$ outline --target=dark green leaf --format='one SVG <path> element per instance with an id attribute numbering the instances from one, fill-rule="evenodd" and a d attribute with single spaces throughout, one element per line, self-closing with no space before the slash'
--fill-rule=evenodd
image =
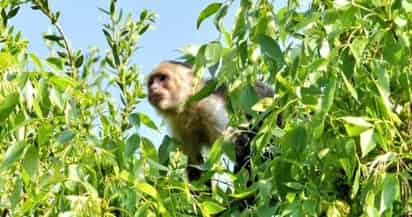
<path id="1" fill-rule="evenodd" d="M 70 142 L 75 136 L 76 134 L 69 130 L 66 130 L 60 134 L 57 138 L 57 142 L 59 142 L 61 144 L 66 144 Z"/>
<path id="2" fill-rule="evenodd" d="M 64 39 L 60 36 L 54 35 L 44 35 L 43 38 L 51 41 L 58 42 Z"/>
<path id="3" fill-rule="evenodd" d="M 125 152 L 125 156 L 127 160 L 128 159 L 132 157 L 135 152 L 139 147 L 140 143 L 140 136 L 136 134 L 134 134 L 128 138 L 126 142 Z"/>
<path id="4" fill-rule="evenodd" d="M 24 157 L 23 162 L 23 166 L 31 178 L 34 178 L 38 170 L 39 165 L 40 161 L 39 152 L 38 148 L 37 148 L 33 145 L 31 145 L 27 150 Z"/>
<path id="5" fill-rule="evenodd" d="M 272 38 L 266 35 L 259 35 L 257 38 L 259 44 L 263 54 L 264 55 L 272 60 L 273 60 L 280 66 L 284 64 L 284 59 L 283 54 L 277 42 Z"/>
<path id="6" fill-rule="evenodd" d="M 399 200 L 400 198 L 400 188 L 398 179 L 395 174 L 385 174 L 383 177 L 382 191 L 381 196 L 379 213 L 382 215 L 383 212 L 389 209 L 394 206 L 394 202 Z"/>

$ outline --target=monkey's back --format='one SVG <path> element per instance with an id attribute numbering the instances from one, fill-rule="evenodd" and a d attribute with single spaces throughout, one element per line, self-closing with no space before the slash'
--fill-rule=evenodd
<path id="1" fill-rule="evenodd" d="M 173 135 L 182 142 L 182 151 L 189 156 L 191 163 L 199 163 L 202 161 L 201 152 L 203 147 L 209 147 L 221 135 L 228 125 L 229 120 L 224 99 L 220 96 L 216 94 L 213 94 L 187 107 L 177 115 L 172 116 L 168 118 Z"/>

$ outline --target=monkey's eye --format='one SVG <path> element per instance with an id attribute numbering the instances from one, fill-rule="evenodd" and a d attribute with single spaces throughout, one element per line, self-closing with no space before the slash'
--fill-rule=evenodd
<path id="1" fill-rule="evenodd" d="M 160 75 L 159 78 L 160 81 L 167 81 L 168 80 L 168 76 L 166 75 Z"/>

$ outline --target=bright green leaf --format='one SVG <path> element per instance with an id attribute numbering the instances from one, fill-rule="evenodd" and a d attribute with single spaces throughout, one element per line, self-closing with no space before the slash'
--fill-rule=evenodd
<path id="1" fill-rule="evenodd" d="M 374 135 L 375 135 L 375 133 L 374 129 L 370 129 L 360 134 L 360 144 L 362 155 L 362 157 L 364 157 L 371 151 L 376 147 L 376 143 Z"/>
<path id="2" fill-rule="evenodd" d="M 139 191 L 147 194 L 155 199 L 158 199 L 158 195 L 159 197 L 157 190 L 151 185 L 147 183 L 143 182 L 138 182 L 134 184 L 136 185 L 135 186 Z"/>
<path id="3" fill-rule="evenodd" d="M 361 134 L 363 132 L 373 127 L 373 125 L 366 120 L 366 119 L 362 117 L 357 117 L 348 116 L 340 118 L 344 121 L 345 121 L 345 128 L 349 136 L 357 136 Z"/>
<path id="4" fill-rule="evenodd" d="M 252 108 L 252 110 L 259 112 L 264 112 L 271 108 L 274 104 L 274 99 L 271 97 L 267 97 L 260 99 Z"/>
<path id="5" fill-rule="evenodd" d="M 17 63 L 17 61 L 15 57 L 11 54 L 7 52 L 0 52 L 0 72 L 2 72 L 10 68 L 11 67 L 15 66 Z"/>
<path id="6" fill-rule="evenodd" d="M 152 121 L 150 117 L 143 113 L 139 113 L 141 112 L 137 113 L 139 117 L 139 119 L 141 122 L 142 123 L 148 127 L 152 129 L 157 131 L 159 130 L 155 123 Z"/>
<path id="7" fill-rule="evenodd" d="M 27 146 L 28 145 L 24 142 L 17 142 L 8 147 L 8 148 L 6 152 L 5 157 L 3 161 L 0 166 L 0 172 L 1 172 L 7 169 L 14 163 L 19 160 L 24 152 L 24 151 Z"/>
<path id="8" fill-rule="evenodd" d="M 221 212 L 225 210 L 226 208 L 220 205 L 219 203 L 212 201 L 208 200 L 210 201 L 206 201 L 202 202 L 201 207 L 202 205 L 202 209 L 208 216 L 216 214 Z"/>
<path id="9" fill-rule="evenodd" d="M 203 21 L 207 18 L 214 14 L 219 10 L 222 5 L 222 3 L 210 3 L 206 8 L 201 11 L 199 17 L 198 16 L 196 26 L 198 30 L 200 26 Z"/>
<path id="10" fill-rule="evenodd" d="M 19 94 L 17 93 L 12 93 L 10 94 L 4 98 L 3 99 L 0 103 L 0 123 L 4 121 L 10 114 L 14 109 L 19 102 Z"/>
<path id="11" fill-rule="evenodd" d="M 356 60 L 357 63 L 360 63 L 362 59 L 362 55 L 365 48 L 369 40 L 363 37 L 359 37 L 355 39 L 354 40 L 350 46 L 351 51 Z"/>

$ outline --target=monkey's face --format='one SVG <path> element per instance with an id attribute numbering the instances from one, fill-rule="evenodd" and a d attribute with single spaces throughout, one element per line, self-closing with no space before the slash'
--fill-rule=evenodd
<path id="1" fill-rule="evenodd" d="M 149 102 L 159 110 L 162 111 L 176 111 L 184 104 L 188 97 L 191 92 L 191 87 L 192 79 L 187 76 L 187 71 L 184 67 L 173 64 L 167 63 L 161 63 L 152 73 L 149 78 L 148 83 L 149 98 Z"/>

